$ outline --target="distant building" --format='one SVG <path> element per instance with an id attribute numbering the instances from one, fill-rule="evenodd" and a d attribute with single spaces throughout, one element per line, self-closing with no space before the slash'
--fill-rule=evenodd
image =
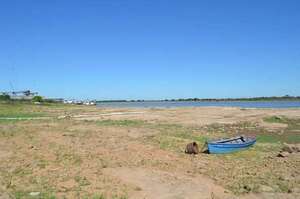
<path id="1" fill-rule="evenodd" d="M 81 101 L 83 100 L 64 100 L 63 103 L 65 104 L 69 104 L 84 105 L 96 105 L 96 101 L 94 100 L 90 101 L 90 100 Z"/>

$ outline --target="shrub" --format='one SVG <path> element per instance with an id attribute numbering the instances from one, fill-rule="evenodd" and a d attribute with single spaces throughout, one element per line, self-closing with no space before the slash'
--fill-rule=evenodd
<path id="1" fill-rule="evenodd" d="M 1 94 L 3 95 L 0 95 L 0 101 L 6 101 L 10 100 L 10 96 L 5 94 Z"/>
<path id="2" fill-rule="evenodd" d="M 34 96 L 32 100 L 34 102 L 42 102 L 43 100 L 44 99 L 40 96 Z"/>

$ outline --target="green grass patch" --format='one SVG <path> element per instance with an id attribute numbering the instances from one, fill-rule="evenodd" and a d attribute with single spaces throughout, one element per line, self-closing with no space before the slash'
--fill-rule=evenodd
<path id="1" fill-rule="evenodd" d="M 171 149 L 171 150 L 179 152 L 182 151 L 182 146 L 184 146 L 185 142 L 184 140 L 176 138 L 177 137 L 165 136 L 159 136 L 154 139 L 154 141 L 158 143 L 160 148 L 163 149 Z"/>
<path id="2" fill-rule="evenodd" d="M 23 113 L 14 112 L 10 113 L 0 113 L 0 121 L 2 117 L 3 118 L 23 118 L 36 117 L 40 117 L 45 116 L 45 114 L 39 113 Z"/>
<path id="3" fill-rule="evenodd" d="M 180 132 L 175 132 L 172 134 L 170 135 L 177 138 L 185 139 L 186 140 L 195 141 L 199 143 L 205 143 L 208 139 L 207 137 L 196 135 L 191 132 L 182 132 L 178 131 Z"/>
<path id="4" fill-rule="evenodd" d="M 297 130 L 300 131 L 300 119 L 293 119 L 281 116 L 270 116 L 272 117 L 267 117 L 263 119 L 265 122 L 274 123 L 278 123 L 287 124 L 288 126 L 286 130 L 292 131 L 295 130 L 293 131 Z"/>
<path id="5" fill-rule="evenodd" d="M 154 136 L 150 136 L 148 140 L 153 143 L 158 144 L 161 149 L 170 150 L 177 152 L 181 152 L 184 151 L 186 144 L 190 142 L 196 141 L 198 144 L 201 150 L 202 146 L 208 139 L 207 137 L 194 133 L 192 129 L 187 127 L 185 127 L 175 124 L 163 124 L 159 123 L 161 124 L 150 124 L 149 128 L 155 129 L 160 131 L 160 133 Z"/>
<path id="6" fill-rule="evenodd" d="M 75 180 L 79 185 L 80 186 L 87 186 L 91 184 L 86 177 L 76 176 L 75 175 Z"/>
<path id="7" fill-rule="evenodd" d="M 280 134 L 282 135 L 276 134 L 262 134 L 257 136 L 257 142 L 262 143 L 285 143 L 283 142 L 290 143 L 300 143 L 300 134 Z"/>
<path id="8" fill-rule="evenodd" d="M 185 137 L 185 138 L 169 135 L 160 135 L 158 136 L 154 136 L 156 137 L 152 138 L 152 142 L 158 144 L 161 149 L 171 150 L 173 151 L 180 152 L 184 151 L 184 149 L 187 143 L 194 141 L 195 141 L 198 143 L 199 147 L 200 150 L 204 144 L 206 139 L 202 137 Z"/>
<path id="9" fill-rule="evenodd" d="M 277 136 L 279 135 L 264 134 L 260 135 L 257 135 L 257 142 L 262 143 L 280 143 L 281 141 L 281 139 Z"/>
<path id="10" fill-rule="evenodd" d="M 300 143 L 300 134 L 290 134 L 288 135 L 284 136 L 280 139 L 284 142 L 293 144 Z"/>
<path id="11" fill-rule="evenodd" d="M 95 194 L 90 198 L 93 199 L 105 199 L 104 195 L 102 194 Z"/>
<path id="12" fill-rule="evenodd" d="M 28 168 L 18 167 L 15 169 L 14 169 L 12 174 L 13 176 L 24 177 L 32 174 L 32 169 Z"/>
<path id="13" fill-rule="evenodd" d="M 73 151 L 65 149 L 64 148 L 63 146 L 58 146 L 58 147 L 55 151 L 56 158 L 56 162 L 62 164 L 66 166 L 73 165 L 81 165 L 82 161 L 81 157 Z"/>
<path id="14" fill-rule="evenodd" d="M 85 196 L 81 198 L 86 199 L 128 199 L 128 196 L 126 195 L 114 195 L 110 197 L 107 197 L 102 194 L 95 194 L 91 196 Z"/>
<path id="15" fill-rule="evenodd" d="M 288 121 L 288 119 L 284 117 L 280 116 L 270 116 L 272 117 L 267 117 L 263 118 L 264 121 L 270 123 L 282 123 L 286 124 Z"/>
<path id="16" fill-rule="evenodd" d="M 13 194 L 16 199 L 38 199 L 36 198 L 41 199 L 56 199 L 55 195 L 51 193 L 48 193 L 42 192 L 36 196 L 31 196 L 29 191 L 15 191 Z"/>
<path id="17" fill-rule="evenodd" d="M 288 126 L 284 129 L 283 129 L 281 133 L 275 133 L 271 134 L 261 135 L 258 136 L 258 140 L 261 142 L 268 143 L 282 142 L 293 143 L 300 143 L 300 119 L 294 119 L 281 116 L 273 116 L 265 118 L 264 119 L 265 122 L 274 123 L 278 123 L 287 124 Z"/>
<path id="18" fill-rule="evenodd" d="M 45 113 L 40 111 L 37 107 L 33 105 L 23 104 L 18 104 L 11 103 L 13 104 L 0 104 L 0 119 L 3 118 L 21 118 L 26 117 L 39 117 L 47 115 Z"/>
<path id="19" fill-rule="evenodd" d="M 247 161 L 251 159 L 256 160 L 260 155 L 260 151 L 254 146 L 253 146 L 246 149 L 240 150 L 232 153 L 217 155 L 219 156 L 223 156 L 221 157 L 230 160 L 236 160 L 238 159 L 243 160 L 247 160 Z"/>

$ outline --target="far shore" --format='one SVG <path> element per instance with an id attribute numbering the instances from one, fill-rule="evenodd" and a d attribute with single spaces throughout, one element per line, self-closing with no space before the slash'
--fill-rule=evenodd
<path id="1" fill-rule="evenodd" d="M 300 96 L 291 96 L 287 95 L 286 96 L 282 96 L 262 97 L 256 97 L 236 98 L 185 98 L 175 99 L 171 99 L 147 100 L 142 99 L 138 100 L 99 100 L 95 101 L 98 103 L 102 103 L 109 102 L 107 103 L 116 102 L 170 102 L 168 101 L 173 102 L 231 102 L 235 101 L 240 102 L 261 102 L 270 101 L 268 102 L 277 101 L 300 101 Z"/>

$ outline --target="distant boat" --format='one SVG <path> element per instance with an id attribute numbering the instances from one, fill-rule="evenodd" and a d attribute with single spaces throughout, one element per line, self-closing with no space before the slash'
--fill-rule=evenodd
<path id="1" fill-rule="evenodd" d="M 248 148 L 249 147 L 256 143 L 256 139 L 257 138 L 253 137 L 237 136 L 239 137 L 227 138 L 229 139 L 224 139 L 213 141 L 207 142 L 208 148 L 208 152 L 211 153 L 219 154 L 222 153 L 228 153 L 237 151 Z"/>

